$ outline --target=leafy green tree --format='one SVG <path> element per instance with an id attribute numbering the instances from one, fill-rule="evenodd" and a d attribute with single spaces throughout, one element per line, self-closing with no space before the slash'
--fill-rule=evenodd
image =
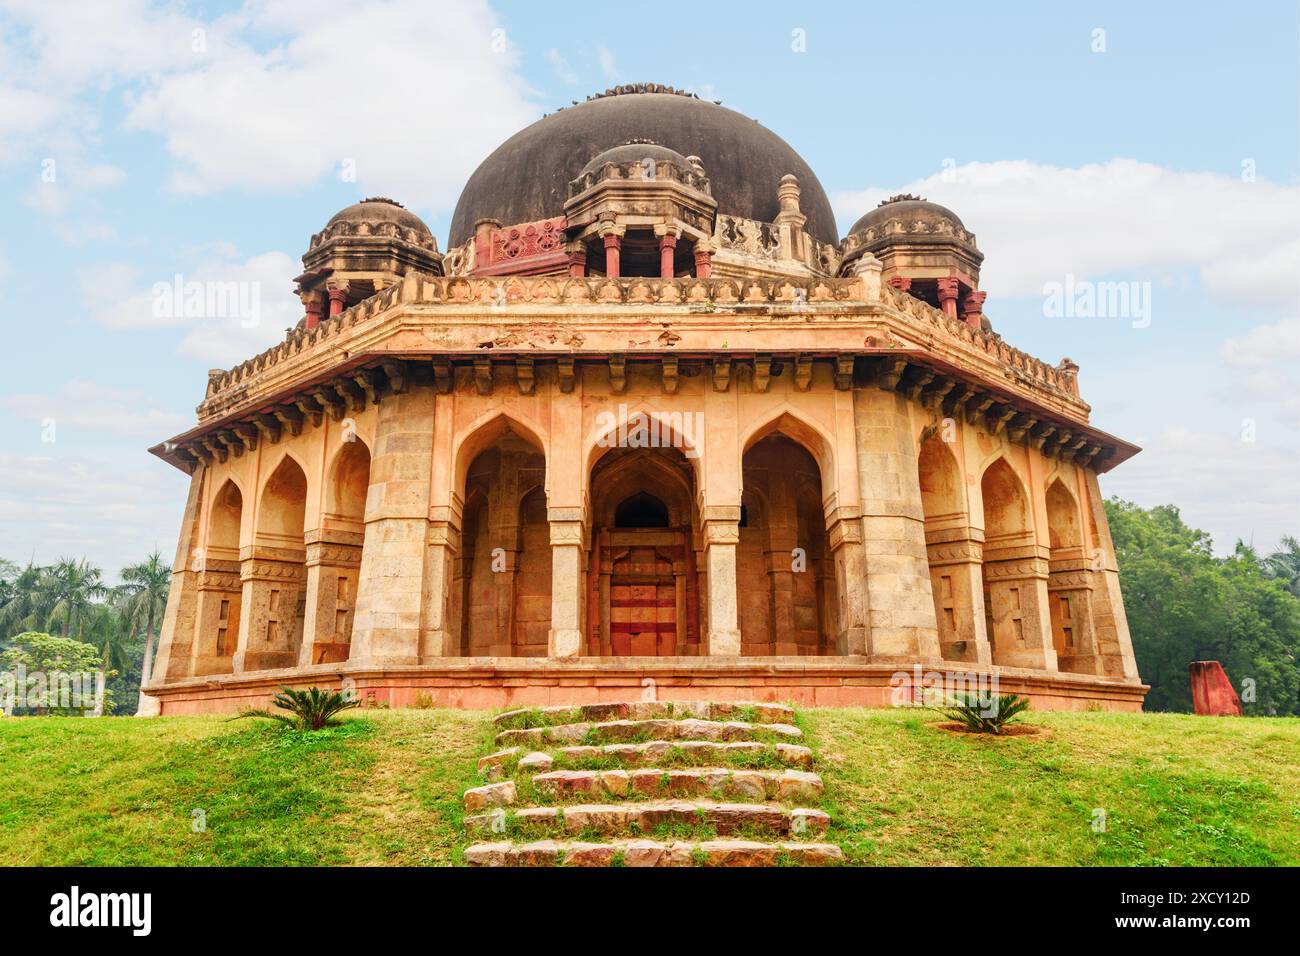
<path id="1" fill-rule="evenodd" d="M 1250 548 L 1239 544 L 1232 557 L 1216 558 L 1209 535 L 1184 523 L 1177 508 L 1168 504 L 1148 509 L 1113 498 L 1105 504 L 1119 564 L 1121 586 L 1140 674 L 1151 687 L 1146 704 L 1149 710 L 1192 710 L 1188 666 L 1194 660 L 1220 660 L 1237 689 L 1249 714 L 1300 714 L 1300 601 L 1265 572 L 1265 565 Z"/>
<path id="2" fill-rule="evenodd" d="M 1291 536 L 1282 536 L 1281 541 L 1282 547 L 1264 560 L 1266 573 L 1271 577 L 1281 580 L 1290 594 L 1300 597 L 1300 540 Z"/>
<path id="3" fill-rule="evenodd" d="M 6 637 L 12 634 L 33 629 L 46 618 L 46 594 L 45 577 L 46 569 L 29 562 L 25 567 L 15 573 L 12 578 L 6 578 L 0 593 L 0 637 Z M 11 567 L 12 562 L 4 562 Z"/>
<path id="4" fill-rule="evenodd" d="M 141 671 L 141 686 L 148 684 L 151 678 L 155 635 L 164 617 L 171 580 L 172 570 L 163 561 L 160 554 L 155 550 L 144 562 L 124 568 L 121 573 L 122 612 L 131 634 L 145 633 L 146 640 Z M 144 696 L 141 692 L 138 703 L 142 706 Z"/>
<path id="5" fill-rule="evenodd" d="M 42 603 L 45 609 L 45 627 L 59 624 L 61 636 L 81 638 L 86 618 L 90 615 L 96 601 L 106 596 L 109 590 L 102 580 L 102 572 L 84 559 L 63 558 L 42 575 Z"/>
<path id="6" fill-rule="evenodd" d="M 26 694 L 42 692 L 48 695 L 44 701 L 22 708 L 38 714 L 60 714 L 69 715 L 86 713 L 96 689 L 96 676 L 101 668 L 100 652 L 92 645 L 62 636 L 28 631 L 12 638 L 10 647 L 0 653 L 0 667 L 7 675 L 17 675 L 21 665 L 27 678 L 40 682 L 26 687 Z M 83 698 L 62 700 L 58 692 L 59 679 L 78 680 Z M 112 705 L 110 693 L 106 688 L 103 709 L 106 714 Z"/>

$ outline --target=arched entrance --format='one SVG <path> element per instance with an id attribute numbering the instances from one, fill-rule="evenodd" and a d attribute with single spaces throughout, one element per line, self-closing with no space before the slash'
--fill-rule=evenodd
<path id="1" fill-rule="evenodd" d="M 692 656 L 700 654 L 700 591 L 695 550 L 698 534 L 692 467 L 680 450 L 665 448 L 614 448 L 594 464 L 591 475 L 592 547 L 588 565 L 588 611 L 586 653 L 595 656 Z"/>

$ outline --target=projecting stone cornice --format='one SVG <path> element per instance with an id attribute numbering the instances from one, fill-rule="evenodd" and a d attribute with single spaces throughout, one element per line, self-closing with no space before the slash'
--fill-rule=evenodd
<path id="1" fill-rule="evenodd" d="M 230 370 L 211 375 L 198 426 L 153 451 L 186 469 L 212 453 L 241 453 L 232 445 L 275 435 L 266 422 L 335 417 L 380 399 L 382 390 L 402 391 L 404 362 L 434 366 L 436 382 L 448 387 L 458 366 L 473 365 L 479 384 L 490 383 L 493 365 L 513 364 L 520 388 L 530 393 L 539 364 L 559 362 L 562 382 L 571 379 L 574 362 L 614 362 L 612 380 L 630 363 L 660 363 L 666 392 L 674 392 L 680 366 L 693 361 L 753 364 L 749 381 L 763 391 L 776 363 L 806 383 L 812 360 L 832 362 L 835 387 L 873 386 L 895 389 L 912 399 L 1056 454 L 1103 471 L 1137 452 L 1135 447 L 1088 426 L 1089 406 L 1078 397 L 1077 367 L 1067 360 L 1053 367 L 888 285 L 869 284 L 861 278 L 697 279 L 522 277 L 438 277 L 416 274 L 309 330 L 294 329 L 281 344 Z"/>

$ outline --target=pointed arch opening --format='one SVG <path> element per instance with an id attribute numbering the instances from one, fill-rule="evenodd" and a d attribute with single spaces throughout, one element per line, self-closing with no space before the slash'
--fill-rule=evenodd
<path id="1" fill-rule="evenodd" d="M 1100 662 L 1097 653 L 1091 602 L 1091 573 L 1081 514 L 1077 499 L 1059 475 L 1051 481 L 1045 495 L 1050 546 L 1048 600 L 1053 645 L 1056 650 L 1058 669 L 1069 672 L 1097 674 Z"/>
<path id="2" fill-rule="evenodd" d="M 592 520 L 590 551 L 588 555 L 586 653 L 593 656 L 692 656 L 701 653 L 700 586 L 698 573 L 699 524 L 695 498 L 695 471 L 692 463 L 676 444 L 644 445 L 636 438 L 631 443 L 609 448 L 592 464 L 589 483 Z"/>
<path id="3" fill-rule="evenodd" d="M 233 480 L 226 479 L 210 503 L 206 541 L 198 583 L 197 628 L 191 673 L 197 676 L 230 673 L 238 639 L 241 613 L 240 542 L 243 513 L 243 494 Z"/>
<path id="4" fill-rule="evenodd" d="M 737 551 L 738 580 L 755 585 L 738 588 L 738 612 L 744 656 L 831 654 L 836 645 L 838 599 L 836 574 L 825 521 L 822 475 L 818 461 L 802 442 L 780 431 L 769 431 L 748 447 L 742 458 L 742 506 L 745 516 Z"/>
<path id="5" fill-rule="evenodd" d="M 994 663 L 1010 666 L 1042 666 L 1038 651 L 1031 640 L 1037 629 L 1036 615 L 1038 611 L 1036 584 L 1032 576 L 1020 573 L 1016 563 L 1027 565 L 1034 554 L 1028 497 L 1023 484 L 1005 458 L 999 457 L 986 468 L 981 480 L 981 491 L 985 526 L 981 565 L 987 629 Z"/>
<path id="6" fill-rule="evenodd" d="M 369 446 L 352 432 L 344 438 L 329 469 L 325 492 L 325 505 L 319 530 L 309 535 L 307 548 L 309 613 L 307 619 L 311 626 L 309 662 L 314 664 L 343 662 L 349 660 L 361 563 L 364 549 L 365 511 L 370 482 L 371 458 Z"/>
<path id="7" fill-rule="evenodd" d="M 463 656 L 546 656 L 550 620 L 551 586 L 551 553 L 545 488 L 546 457 L 534 434 L 503 415 L 481 426 L 460 444 L 457 466 L 462 513 L 459 553 L 453 567 L 450 619 Z"/>
<path id="8" fill-rule="evenodd" d="M 956 457 L 940 432 L 923 440 L 918 456 L 918 467 L 929 567 L 941 654 L 945 660 L 976 662 L 980 656 L 977 616 L 983 617 L 983 599 L 977 564 L 980 557 L 973 542 L 961 473 Z"/>
<path id="9" fill-rule="evenodd" d="M 291 667 L 297 664 L 302 642 L 306 593 L 306 556 L 305 523 L 308 482 L 304 470 L 293 457 L 286 455 L 264 484 L 257 508 L 252 553 L 245 563 L 241 576 L 245 582 L 243 611 L 249 618 L 243 670 Z"/>

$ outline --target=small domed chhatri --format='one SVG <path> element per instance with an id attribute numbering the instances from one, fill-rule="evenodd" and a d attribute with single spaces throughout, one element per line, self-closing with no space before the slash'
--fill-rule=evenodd
<path id="1" fill-rule="evenodd" d="M 350 686 L 363 698 L 403 707 L 423 695 L 444 706 L 532 705 L 640 697 L 649 677 L 663 698 L 787 699 L 807 704 L 880 705 L 932 691 L 989 690 L 1030 695 L 1037 707 L 1139 709 L 1145 692 L 1136 669 L 1097 477 L 1138 450 L 1091 425 L 1073 361 L 1045 364 L 990 331 L 975 238 L 954 212 L 914 196 L 892 196 L 841 237 L 816 174 L 788 144 L 750 118 L 666 86 L 621 86 L 549 115 L 507 140 L 471 175 L 457 204 L 445 255 L 419 217 L 391 199 L 368 198 L 337 213 L 311 238 L 297 282 L 305 317 L 278 345 L 210 378 L 195 426 L 151 451 L 191 475 L 161 647 L 148 692 L 165 714 L 236 709 L 265 700 L 280 686 Z"/>
<path id="2" fill-rule="evenodd" d="M 328 300 L 328 315 L 333 316 L 400 280 L 409 271 L 441 275 L 442 268 L 436 240 L 423 221 L 394 200 L 375 196 L 349 206 L 335 214 L 321 231 L 312 236 L 307 253 L 303 255 L 304 272 L 296 279 L 297 291 L 305 309 L 304 328 L 314 329 L 321 319 Z"/>

